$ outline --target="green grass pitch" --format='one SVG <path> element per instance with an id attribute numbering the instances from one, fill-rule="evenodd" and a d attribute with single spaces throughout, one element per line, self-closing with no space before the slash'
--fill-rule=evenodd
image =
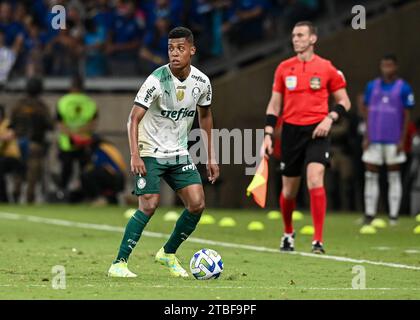
<path id="1" fill-rule="evenodd" d="M 218 280 L 198 281 L 191 277 L 184 279 L 171 278 L 167 270 L 154 262 L 154 255 L 165 241 L 164 234 L 170 234 L 174 223 L 163 221 L 163 214 L 170 208 L 160 208 L 147 227 L 147 231 L 161 234 L 161 238 L 148 235 L 141 238 L 129 262 L 130 269 L 138 274 L 138 278 L 126 279 L 107 278 L 107 271 L 116 254 L 122 235 L 120 229 L 98 230 L 88 225 L 64 226 L 48 223 L 44 220 L 6 218 L 4 213 L 10 213 L 123 228 L 128 220 L 122 215 L 126 208 L 117 207 L 95 208 L 83 206 L 48 205 L 44 206 L 4 206 L 0 207 L 0 299 L 235 299 L 420 299 L 420 236 L 412 233 L 416 223 L 413 218 L 403 217 L 398 226 L 379 229 L 377 235 L 360 235 L 357 221 L 362 216 L 357 214 L 329 213 L 326 218 L 325 235 L 325 247 L 328 255 L 356 260 L 337 261 L 333 258 L 324 259 L 310 255 L 279 253 L 277 250 L 282 229 L 281 220 L 267 220 L 267 211 L 253 210 L 225 210 L 207 209 L 205 213 L 214 215 L 217 221 L 226 216 L 234 217 L 238 226 L 231 228 L 222 228 L 217 225 L 199 225 L 192 237 L 227 243 L 271 248 L 275 250 L 260 251 L 216 244 L 203 244 L 190 239 L 182 245 L 178 252 L 178 256 L 186 269 L 194 252 L 207 246 L 221 253 L 225 267 L 222 276 Z M 53 289 L 54 275 L 51 269 L 57 265 L 64 265 L 66 274 L 66 289 Z M 352 281 L 357 274 L 352 272 L 356 265 L 365 267 L 366 289 L 352 289 Z M 298 252 L 310 253 L 311 237 L 297 234 L 295 246 Z M 247 224 L 255 219 L 264 223 L 265 229 L 261 231 L 247 231 Z M 295 222 L 295 227 L 298 231 L 304 225 L 311 224 L 311 217 L 306 211 L 303 221 Z M 399 266 L 389 266 L 382 263 L 395 263 Z M 367 263 L 357 260 L 367 260 L 374 263 Z M 411 266 L 416 268 L 408 269 L 403 266 Z"/>

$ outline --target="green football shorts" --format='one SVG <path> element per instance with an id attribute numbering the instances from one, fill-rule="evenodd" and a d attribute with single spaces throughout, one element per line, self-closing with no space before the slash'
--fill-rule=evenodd
<path id="1" fill-rule="evenodd" d="M 165 158 L 142 157 L 143 162 L 144 161 L 147 173 L 145 176 L 136 175 L 135 180 L 135 185 L 133 193 L 137 196 L 147 194 L 160 194 L 160 182 L 162 177 L 174 191 L 176 191 L 190 185 L 197 184 L 202 184 L 201 178 L 197 168 L 189 156 L 175 156 L 177 157 Z"/>

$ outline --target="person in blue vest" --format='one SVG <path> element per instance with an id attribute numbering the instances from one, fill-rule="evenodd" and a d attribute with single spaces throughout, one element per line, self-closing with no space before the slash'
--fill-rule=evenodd
<path id="1" fill-rule="evenodd" d="M 409 84 L 398 76 L 398 67 L 397 58 L 390 54 L 384 56 L 380 62 L 381 77 L 374 79 L 368 83 L 365 92 L 364 103 L 367 108 L 366 115 L 366 123 L 367 127 L 363 144 L 364 152 L 361 159 L 365 164 L 365 189 L 364 193 L 365 203 L 365 224 L 370 224 L 377 212 L 377 205 L 380 191 L 379 182 L 379 170 L 382 165 L 386 165 L 388 182 L 388 196 L 390 224 L 394 226 L 397 222 L 402 195 L 402 189 L 400 165 L 406 161 L 406 155 L 403 150 L 410 117 L 410 110 L 415 106 L 414 94 Z"/>

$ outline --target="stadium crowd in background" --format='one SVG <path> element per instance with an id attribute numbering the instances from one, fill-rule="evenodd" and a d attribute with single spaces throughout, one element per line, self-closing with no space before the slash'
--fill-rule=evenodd
<path id="1" fill-rule="evenodd" d="M 323 1 L 312 0 L 140 0 L 0 0 L 0 86 L 4 85 L 9 75 L 32 77 L 63 76 L 72 77 L 76 69 L 86 77 L 135 75 L 148 74 L 157 67 L 167 62 L 167 33 L 174 25 L 184 25 L 193 30 L 196 40 L 198 64 L 214 58 L 223 58 L 229 46 L 241 48 L 268 37 L 279 38 L 277 22 L 281 21 L 286 35 L 297 20 L 315 18 L 322 10 Z M 356 108 L 331 130 L 332 150 L 331 171 L 327 173 L 325 184 L 335 186 L 328 188 L 329 210 L 363 210 L 365 181 L 362 144 L 365 133 L 365 121 L 364 98 L 362 93 L 357 101 L 353 101 Z M 19 157 L 23 169 L 14 181 L 16 185 L 12 197 L 15 202 L 21 192 L 19 179 L 27 180 L 28 184 L 24 201 L 33 202 L 35 185 L 42 181 L 42 169 L 38 159 L 50 151 L 45 136 L 53 127 L 51 117 L 39 96 L 43 89 L 39 93 L 31 92 L 37 85 L 37 79 L 32 79 L 32 89 L 28 88 L 26 96 L 16 105 L 9 106 L 11 113 L 7 112 L 12 124 L 10 128 L 16 136 L 20 151 Z M 413 120 L 409 125 L 404 149 L 408 159 L 401 167 L 402 190 L 401 212 L 409 212 L 412 189 L 416 186 L 416 177 L 412 168 L 416 165 L 416 149 L 411 150 L 411 143 L 416 135 L 416 127 Z M 54 16 L 50 9 L 55 5 L 63 5 L 66 9 L 66 29 L 58 30 L 53 29 L 51 23 Z M 70 171 L 62 169 L 61 177 L 56 180 L 61 191 L 67 192 Z M 309 201 L 300 190 L 297 200 L 298 207 L 308 207 Z M 378 210 L 383 211 L 389 205 L 379 197 Z M 77 143 L 82 145 L 91 141 L 76 136 Z M 386 190 L 386 179 L 380 179 L 380 190 Z M 26 176 L 25 169 L 34 167 L 33 175 Z M 38 120 L 31 119 L 29 109 L 37 114 Z M 68 153 L 60 152 L 60 159 Z"/>
<path id="2" fill-rule="evenodd" d="M 226 38 L 229 45 L 242 46 L 269 37 L 278 37 L 275 31 L 276 25 L 284 22 L 284 26 L 292 24 L 299 20 L 315 17 L 320 11 L 319 0 L 191 0 L 187 1 L 175 0 L 85 0 L 1 0 L 0 5 L 0 58 L 1 62 L 0 81 L 4 81 L 9 74 L 20 76 L 24 75 L 69 76 L 74 72 L 75 65 L 86 77 L 92 77 L 112 75 L 119 76 L 129 76 L 149 73 L 155 66 L 166 62 L 166 34 L 169 29 L 178 25 L 184 25 L 191 28 L 196 35 L 200 62 L 212 58 L 222 57 Z M 53 29 L 52 22 L 55 16 L 51 11 L 55 5 L 63 5 L 66 9 L 66 29 Z"/>

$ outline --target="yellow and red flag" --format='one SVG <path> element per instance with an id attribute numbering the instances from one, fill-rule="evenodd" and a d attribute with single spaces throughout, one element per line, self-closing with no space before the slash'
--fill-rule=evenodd
<path id="1" fill-rule="evenodd" d="M 267 188 L 268 176 L 268 159 L 265 157 L 263 157 L 252 180 L 250 184 L 247 188 L 247 196 L 253 195 L 254 200 L 260 207 L 264 208 L 266 203 Z"/>

